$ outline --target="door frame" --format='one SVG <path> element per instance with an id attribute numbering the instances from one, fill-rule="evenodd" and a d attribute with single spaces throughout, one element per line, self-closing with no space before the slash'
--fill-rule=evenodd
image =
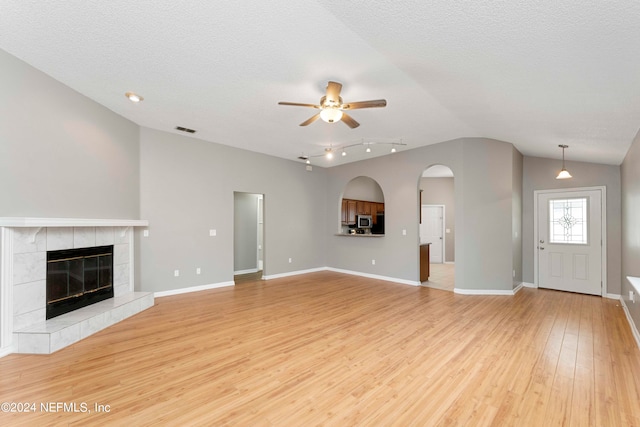
<path id="1" fill-rule="evenodd" d="M 446 237 L 445 233 L 446 229 L 446 210 L 445 212 L 446 206 L 443 204 L 421 204 L 420 207 L 422 215 L 422 207 L 438 207 L 442 208 L 442 228 L 441 232 L 442 238 L 441 237 L 442 245 L 442 264 L 446 264 Z M 419 225 L 419 226 L 423 223 L 420 223 Z M 420 229 L 419 232 L 420 234 Z"/>
<path id="2" fill-rule="evenodd" d="M 534 190 L 534 224 L 533 239 L 534 261 L 534 283 L 537 288 L 539 285 L 539 263 L 538 240 L 538 196 L 544 194 L 569 193 L 583 191 L 600 191 L 601 199 L 601 261 L 602 287 L 601 296 L 605 298 L 608 294 L 607 277 L 607 224 L 606 209 L 607 205 L 606 196 L 606 186 L 594 186 L 591 187 L 564 188 L 560 189 Z"/>

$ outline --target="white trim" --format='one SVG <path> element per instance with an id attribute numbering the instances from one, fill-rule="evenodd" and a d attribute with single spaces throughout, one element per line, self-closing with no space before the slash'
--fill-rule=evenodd
<path id="1" fill-rule="evenodd" d="M 583 187 L 562 189 L 534 190 L 534 231 L 533 236 L 534 258 L 534 283 L 536 287 L 539 283 L 538 270 L 539 259 L 538 252 L 538 197 L 540 194 L 557 193 L 568 193 L 586 191 L 601 191 L 601 238 L 602 242 L 601 251 L 601 284 L 602 282 L 601 296 L 606 297 L 608 288 L 607 277 L 607 220 L 606 211 L 607 205 L 606 190 L 606 186 L 594 186 L 592 187 Z"/>
<path id="2" fill-rule="evenodd" d="M 443 263 L 446 264 L 450 264 L 452 265 L 456 263 L 453 261 L 447 261 Z"/>
<path id="3" fill-rule="evenodd" d="M 513 289 L 513 293 L 514 295 L 524 287 L 524 286 L 523 282 L 521 282 Z"/>
<path id="4" fill-rule="evenodd" d="M 13 346 L 9 346 L 9 347 L 0 349 L 0 358 L 4 357 L 8 355 L 16 352 L 16 348 Z"/>
<path id="5" fill-rule="evenodd" d="M 359 276 L 374 279 L 387 281 L 406 285 L 417 286 L 421 286 L 421 283 L 418 281 L 409 280 L 390 277 L 366 273 L 340 269 L 330 267 L 326 267 L 325 270 L 347 274 Z"/>
<path id="6" fill-rule="evenodd" d="M 515 289 L 509 290 L 495 290 L 473 289 L 468 289 L 454 288 L 454 293 L 464 295 L 486 295 L 484 296 L 490 295 L 513 296 L 519 289 L 520 291 L 521 285 Z"/>
<path id="7" fill-rule="evenodd" d="M 251 268 L 253 269 L 248 269 L 244 270 L 234 271 L 234 275 L 240 275 L 247 274 L 256 273 L 261 270 L 257 268 Z"/>
<path id="8" fill-rule="evenodd" d="M 522 282 L 522 285 L 525 287 L 529 288 L 533 288 L 537 289 L 538 287 L 538 285 L 534 283 L 524 282 Z"/>
<path id="9" fill-rule="evenodd" d="M 615 294 L 607 293 L 607 294 L 603 296 L 608 299 L 618 300 L 621 299 L 621 295 L 617 294 Z"/>
<path id="10" fill-rule="evenodd" d="M 212 284 L 196 286 L 185 288 L 181 288 L 172 290 L 155 292 L 154 295 L 155 298 L 182 294 L 187 293 L 197 292 L 207 290 L 218 288 L 233 286 L 236 284 L 232 281 L 224 282 Z"/>
<path id="11" fill-rule="evenodd" d="M 135 267 L 135 249 L 134 251 L 135 246 L 134 231 L 129 229 L 129 289 L 130 292 L 134 292 L 135 288 L 135 271 L 134 273 Z"/>
<path id="12" fill-rule="evenodd" d="M 315 268 L 311 269 L 294 271 L 270 275 L 263 275 L 263 280 L 268 280 L 286 277 L 304 274 L 327 270 L 327 267 L 322 267 L 318 268 Z"/>
<path id="13" fill-rule="evenodd" d="M 142 226 L 149 226 L 148 220 L 120 219 L 93 219 L 71 218 L 42 218 L 20 217 L 0 217 L 0 227 L 88 227 L 92 226 L 99 227 Z"/>
<path id="14" fill-rule="evenodd" d="M 624 311 L 631 330 L 632 334 L 634 337 L 638 348 L 640 348 L 640 333 L 637 328 L 633 320 L 626 304 L 624 298 L 620 298 L 621 303 Z"/>
<path id="15" fill-rule="evenodd" d="M 0 227 L 0 354 L 7 352 L 12 352 L 13 344 L 13 322 L 14 321 L 13 304 L 13 229 Z"/>

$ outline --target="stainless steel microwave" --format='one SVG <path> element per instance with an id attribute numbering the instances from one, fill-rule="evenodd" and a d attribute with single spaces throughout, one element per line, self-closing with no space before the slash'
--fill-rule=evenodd
<path id="1" fill-rule="evenodd" d="M 372 228 L 373 224 L 372 217 L 372 215 L 357 215 L 356 218 L 356 227 L 359 228 L 365 229 Z"/>

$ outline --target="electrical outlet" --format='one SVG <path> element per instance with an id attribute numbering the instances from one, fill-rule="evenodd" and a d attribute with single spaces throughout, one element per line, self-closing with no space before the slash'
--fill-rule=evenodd
<path id="1" fill-rule="evenodd" d="M 292 263 L 292 258 L 288 258 L 288 262 L 291 263 Z"/>
<path id="2" fill-rule="evenodd" d="M 407 232 L 406 229 L 403 229 L 402 231 L 402 235 L 405 236 L 406 236 Z"/>
<path id="3" fill-rule="evenodd" d="M 635 303 L 635 296 L 633 290 L 630 290 L 629 293 L 629 298 L 632 303 Z"/>
<path id="4" fill-rule="evenodd" d="M 178 277 L 180 273 L 179 270 L 175 269 L 177 270 L 174 270 L 174 277 Z"/>
<path id="5" fill-rule="evenodd" d="M 210 229 L 209 232 L 209 236 L 213 237 L 217 235 L 217 231 L 214 229 Z"/>
<path id="6" fill-rule="evenodd" d="M 375 265 L 376 263 L 375 259 L 372 259 L 372 265 Z"/>
<path id="7" fill-rule="evenodd" d="M 513 269 L 512 274 L 512 275 L 514 279 L 516 275 L 516 271 L 514 270 Z"/>
<path id="8" fill-rule="evenodd" d="M 199 275 L 201 274 L 201 268 L 197 267 L 199 268 L 196 268 L 196 274 Z"/>
<path id="9" fill-rule="evenodd" d="M 143 237 L 149 237 L 149 230 L 144 230 L 143 233 Z"/>

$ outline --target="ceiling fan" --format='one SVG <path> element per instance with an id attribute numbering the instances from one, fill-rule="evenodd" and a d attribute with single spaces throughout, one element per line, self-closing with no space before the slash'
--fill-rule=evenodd
<path id="1" fill-rule="evenodd" d="M 299 125 L 306 126 L 314 122 L 319 118 L 329 123 L 341 121 L 351 128 L 356 128 L 360 124 L 344 111 L 347 111 L 356 109 L 386 107 L 386 100 L 382 99 L 378 100 L 363 101 L 348 103 L 344 103 L 340 95 L 342 84 L 333 81 L 329 81 L 326 90 L 326 95 L 321 98 L 319 104 L 311 104 L 287 102 L 278 102 L 279 105 L 299 106 L 320 109 L 321 111 Z"/>

